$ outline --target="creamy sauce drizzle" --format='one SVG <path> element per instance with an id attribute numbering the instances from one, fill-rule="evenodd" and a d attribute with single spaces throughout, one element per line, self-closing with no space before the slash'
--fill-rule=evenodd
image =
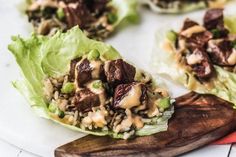
<path id="1" fill-rule="evenodd" d="M 236 64 L 236 51 L 233 47 L 233 50 L 231 51 L 233 51 L 227 60 L 229 64 L 234 65 Z"/>
<path id="2" fill-rule="evenodd" d="M 100 105 L 104 106 L 106 101 L 106 97 L 104 88 L 103 87 L 99 88 L 95 88 L 94 89 L 93 84 L 95 81 L 92 81 L 90 82 L 85 86 L 90 89 L 93 93 L 98 94 L 100 102 Z"/>
<path id="3" fill-rule="evenodd" d="M 134 125 L 137 129 L 141 129 L 144 125 L 144 124 L 141 117 L 137 116 L 133 116 L 130 110 L 131 109 L 126 109 L 126 112 L 125 110 L 127 117 L 127 118 L 122 121 L 121 124 L 117 125 L 117 126 L 114 131 L 118 133 L 119 132 L 128 131 L 133 124 L 134 124 Z"/>
<path id="4" fill-rule="evenodd" d="M 198 54 L 192 54 L 186 57 L 187 61 L 187 62 L 189 65 L 193 65 L 199 63 L 201 63 L 202 59 L 203 61 L 202 55 Z"/>
<path id="5" fill-rule="evenodd" d="M 101 77 L 100 76 L 100 70 L 102 63 L 101 61 L 92 61 L 90 62 L 90 66 L 92 69 L 92 77 L 93 79 Z"/>
<path id="6" fill-rule="evenodd" d="M 199 26 L 197 25 L 192 27 L 191 27 L 187 29 L 182 32 L 181 31 L 181 35 L 182 35 L 189 38 L 190 37 L 194 34 L 197 33 L 204 32 L 206 30 L 203 26 Z"/>
<path id="7" fill-rule="evenodd" d="M 127 93 L 129 94 L 125 96 L 119 103 L 121 108 L 128 109 L 133 108 L 131 107 L 139 106 L 140 104 L 140 98 L 142 93 L 140 84 L 135 84 L 137 85 L 132 86 L 131 90 Z"/>
<path id="8" fill-rule="evenodd" d="M 218 0 L 214 1 L 208 1 L 209 7 L 212 8 L 223 8 L 225 3 L 228 1 L 226 0 Z"/>

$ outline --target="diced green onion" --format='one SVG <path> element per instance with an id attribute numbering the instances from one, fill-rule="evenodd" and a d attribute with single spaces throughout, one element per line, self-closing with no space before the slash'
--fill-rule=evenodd
<path id="1" fill-rule="evenodd" d="M 116 14 L 114 13 L 110 13 L 107 15 L 108 21 L 111 25 L 112 24 L 116 22 L 117 20 L 118 19 Z"/>
<path id="2" fill-rule="evenodd" d="M 75 89 L 74 83 L 70 82 L 68 82 L 64 84 L 61 90 L 62 93 L 66 93 L 67 94 L 73 92 Z"/>
<path id="3" fill-rule="evenodd" d="M 88 59 L 91 60 L 95 60 L 99 58 L 100 56 L 100 54 L 98 50 L 96 49 L 92 50 L 88 53 Z"/>
<path id="4" fill-rule="evenodd" d="M 169 108 L 171 103 L 170 104 L 170 99 L 168 96 L 167 98 L 163 98 L 159 100 L 158 104 L 157 104 L 159 108 L 164 109 L 164 110 Z"/>
<path id="5" fill-rule="evenodd" d="M 235 40 L 231 42 L 233 43 L 232 44 L 233 48 L 235 48 L 236 50 L 236 40 Z"/>
<path id="6" fill-rule="evenodd" d="M 55 113 L 57 111 L 58 107 L 57 108 L 56 104 L 52 103 L 50 103 L 48 107 L 48 108 L 50 112 Z"/>
<path id="7" fill-rule="evenodd" d="M 58 8 L 56 13 L 58 18 L 61 20 L 65 17 L 65 16 L 63 8 Z"/>
<path id="8" fill-rule="evenodd" d="M 174 42 L 177 40 L 177 36 L 178 36 L 176 32 L 172 30 L 169 30 L 171 31 L 167 32 L 166 36 L 169 41 Z"/>
<path id="9" fill-rule="evenodd" d="M 102 81 L 98 80 L 99 81 L 94 81 L 92 85 L 93 88 L 98 89 L 102 88 L 103 84 L 102 85 Z"/>
<path id="10" fill-rule="evenodd" d="M 219 29 L 215 29 L 211 30 L 212 33 L 214 38 L 219 38 L 221 35 L 221 33 Z"/>
<path id="11" fill-rule="evenodd" d="M 60 110 L 56 104 L 52 103 L 50 103 L 48 108 L 50 112 L 54 113 L 54 114 L 58 115 L 59 118 L 64 118 L 65 115 L 63 111 Z"/>
<path id="12" fill-rule="evenodd" d="M 59 118 L 64 118 L 65 114 L 64 112 L 58 109 L 56 114 L 57 114 Z"/>

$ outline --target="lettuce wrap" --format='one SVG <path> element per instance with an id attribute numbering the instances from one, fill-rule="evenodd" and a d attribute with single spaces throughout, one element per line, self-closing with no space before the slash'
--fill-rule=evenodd
<path id="1" fill-rule="evenodd" d="M 196 10 L 210 7 L 211 8 L 215 8 L 217 7 L 222 8 L 224 5 L 228 0 L 211 0 L 207 1 L 203 0 L 194 0 L 196 1 L 190 0 L 139 0 L 142 2 L 140 3 L 147 4 L 154 12 L 161 13 L 173 13 L 171 14 L 183 13 L 192 11 Z"/>
<path id="2" fill-rule="evenodd" d="M 101 40 L 107 38 L 117 27 L 117 26 L 126 21 L 127 22 L 135 23 L 139 19 L 136 8 L 137 8 L 137 4 L 136 0 L 128 0 L 130 1 L 122 0 L 110 0 L 96 1 L 92 0 L 88 1 L 82 0 L 83 1 L 73 0 L 68 1 L 64 0 L 59 1 L 59 0 L 54 1 L 50 0 L 41 0 L 43 1 L 35 0 L 31 0 L 27 2 L 27 6 L 26 13 L 28 17 L 29 22 L 31 22 L 34 27 L 36 33 L 43 35 L 50 35 L 55 33 L 58 29 L 65 31 L 73 27 L 74 26 L 79 25 L 81 29 L 85 32 L 88 37 L 95 39 Z"/>
<path id="3" fill-rule="evenodd" d="M 167 27 L 159 29 L 156 35 L 155 46 L 153 50 L 153 57 L 152 64 L 153 70 L 162 75 L 166 77 L 170 78 L 180 84 L 184 85 L 187 89 L 195 91 L 199 93 L 203 93 L 212 94 L 235 104 L 236 104 L 236 97 L 234 93 L 236 92 L 236 73 L 232 70 L 228 69 L 234 69 L 235 65 L 229 66 L 225 66 L 219 65 L 213 60 L 215 56 L 211 56 L 212 54 L 208 53 L 209 49 L 203 50 L 199 48 L 203 52 L 207 51 L 206 55 L 210 56 L 205 58 L 211 61 L 208 63 L 212 64 L 213 74 L 206 76 L 209 78 L 200 78 L 196 71 L 192 71 L 194 69 L 185 63 L 188 62 L 188 58 L 182 58 L 179 56 L 183 55 L 174 46 L 179 44 L 176 43 L 181 40 L 178 36 L 183 32 L 178 33 L 179 28 L 182 24 L 182 19 L 179 19 L 175 25 L 170 25 L 171 27 L 167 28 Z M 231 16 L 224 17 L 224 27 L 222 24 L 220 29 L 211 30 L 211 32 L 207 30 L 208 31 L 203 32 L 206 34 L 210 32 L 210 36 L 217 39 L 209 39 L 212 40 L 227 40 L 232 37 L 234 42 L 235 30 L 236 27 L 235 16 Z M 201 28 L 203 26 L 197 25 L 196 21 L 199 22 L 199 16 L 197 17 L 193 17 L 194 21 L 186 18 L 184 25 L 182 29 L 184 28 L 186 23 L 191 23 L 194 25 L 196 25 L 195 28 Z M 194 62 L 199 62 L 194 66 L 202 64 L 197 60 L 200 58 L 196 55 L 191 58 Z M 191 52 L 185 50 L 185 56 L 189 56 L 195 52 Z M 220 33 L 222 33 L 224 37 L 216 37 L 221 35 Z M 231 51 L 235 52 L 234 47 L 232 47 Z M 197 46 L 201 45 L 202 42 L 199 42 Z M 205 21 L 207 21 L 206 17 L 210 17 L 205 15 Z M 202 45 L 205 47 L 208 45 Z M 221 14 L 220 18 L 223 17 Z M 223 33 L 226 32 L 226 34 Z"/>
<path id="4" fill-rule="evenodd" d="M 104 66 L 108 66 L 114 63 L 120 63 L 127 68 L 132 69 L 128 72 L 131 73 L 134 71 L 134 67 L 122 60 L 120 54 L 110 45 L 87 38 L 78 27 L 75 27 L 65 33 L 59 31 L 51 37 L 32 34 L 31 38 L 25 39 L 19 36 L 12 37 L 12 42 L 8 47 L 14 56 L 23 74 L 23 80 L 13 82 L 14 87 L 22 93 L 26 97 L 30 104 L 32 109 L 40 116 L 54 121 L 70 129 L 81 132 L 101 136 L 109 135 L 115 138 L 130 138 L 130 131 L 115 131 L 107 125 L 100 127 L 99 126 L 84 127 L 82 122 L 76 124 L 68 123 L 66 117 L 66 112 L 59 108 L 54 100 L 57 91 L 57 98 L 59 93 L 69 98 L 74 93 L 70 93 L 76 85 L 81 87 L 77 88 L 76 89 L 76 93 L 86 88 L 79 85 L 77 81 L 79 77 L 86 73 L 77 74 L 75 81 L 77 83 L 71 82 L 64 82 L 63 87 L 60 86 L 60 90 L 56 91 L 54 94 L 54 98 L 48 99 L 45 93 L 45 80 L 49 82 L 51 87 L 53 83 L 49 80 L 54 80 L 63 76 L 67 77 L 74 59 L 80 59 L 80 62 L 76 62 L 77 67 L 82 64 L 83 61 L 100 62 L 108 63 Z M 144 136 L 167 130 L 168 124 L 168 120 L 171 116 L 173 112 L 173 108 L 171 105 L 171 100 L 166 92 L 155 85 L 155 82 L 150 79 L 143 81 L 144 73 L 140 70 L 136 70 L 135 77 L 135 82 L 128 84 L 126 79 L 126 84 L 110 84 L 96 79 L 94 84 L 92 84 L 97 92 L 100 87 L 115 86 L 117 87 L 109 91 L 114 92 L 113 90 L 123 90 L 122 86 L 128 86 L 137 88 L 146 86 L 145 89 L 153 88 L 157 90 L 156 96 L 158 97 L 158 101 L 155 101 L 155 115 L 147 117 L 146 112 L 142 111 L 136 113 L 132 113 L 133 116 L 141 114 L 145 116 L 136 118 L 142 121 L 142 126 L 138 129 L 132 130 L 132 136 Z M 111 111 L 116 113 L 116 109 L 123 114 L 133 112 L 133 109 L 127 109 L 119 108 L 119 103 L 122 101 L 116 101 L 120 95 L 114 97 L 112 96 L 112 102 L 105 107 L 115 107 L 115 109 Z M 81 116 L 100 112 L 100 108 L 95 107 L 85 113 L 79 113 L 79 116 Z M 123 95 L 121 99 L 128 99 Z M 141 98 L 145 101 L 147 96 Z M 108 80 L 115 77 L 111 76 Z M 125 77 L 132 74 L 126 74 Z M 75 112 L 80 109 L 76 108 Z M 118 106 L 110 106 L 115 104 Z M 126 119 L 125 115 L 122 119 Z M 96 94 L 92 93 L 93 97 Z M 86 107 L 92 104 L 87 104 Z M 162 92 L 165 93 L 163 97 Z M 121 65 L 117 65 L 118 68 Z M 131 127 L 134 128 L 133 124 Z M 148 95 L 149 98 L 150 93 Z"/>

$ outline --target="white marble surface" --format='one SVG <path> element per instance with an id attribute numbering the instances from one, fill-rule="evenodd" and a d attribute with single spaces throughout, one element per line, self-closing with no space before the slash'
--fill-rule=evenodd
<path id="1" fill-rule="evenodd" d="M 25 100 L 11 85 L 11 81 L 19 79 L 20 75 L 16 64 L 12 55 L 8 52 L 7 47 L 10 41 L 10 36 L 20 34 L 25 36 L 29 35 L 29 27 L 27 24 L 27 19 L 19 13 L 17 9 L 16 9 L 23 0 L 7 0 L 7 4 L 5 0 L 0 0 L 0 32 L 1 36 L 0 49 L 0 72 L 1 76 L 0 78 L 1 82 L 0 86 L 1 92 L 0 97 L 1 101 L 0 106 L 0 139 L 1 139 L 7 142 L 0 141 L 0 156 L 7 157 L 34 157 L 34 155 L 26 152 L 27 151 L 45 157 L 52 157 L 54 149 L 59 146 L 84 135 L 69 130 L 47 120 L 39 118 L 33 113 Z M 174 21 L 175 16 L 162 15 L 160 16 L 146 10 L 142 12 L 142 22 L 138 25 L 132 26 L 125 28 L 118 34 L 106 42 L 110 43 L 121 52 L 123 56 L 144 69 L 148 70 L 149 55 L 150 55 L 153 45 L 155 29 L 167 22 Z M 211 156 L 213 153 L 215 157 L 227 157 L 230 147 L 231 146 L 210 146 L 186 155 L 187 157 L 191 156 L 198 157 Z M 236 151 L 235 147 L 232 147 L 232 152 Z M 236 3 L 230 7 L 234 9 Z M 203 13 L 203 11 L 199 11 L 199 13 Z M 187 14 L 183 16 L 188 16 Z"/>

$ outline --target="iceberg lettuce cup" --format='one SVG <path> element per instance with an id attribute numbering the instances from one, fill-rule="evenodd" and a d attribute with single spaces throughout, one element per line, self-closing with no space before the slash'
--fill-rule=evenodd
<path id="1" fill-rule="evenodd" d="M 24 39 L 19 36 L 12 37 L 12 42 L 9 46 L 9 49 L 15 57 L 23 75 L 23 80 L 14 82 L 14 86 L 27 98 L 33 110 L 39 115 L 45 118 L 50 119 L 64 126 L 73 130 L 95 135 L 102 136 L 108 135 L 114 138 L 121 138 L 125 139 L 136 136 L 144 136 L 167 130 L 168 124 L 168 120 L 171 116 L 173 112 L 172 102 L 166 90 L 158 87 L 150 75 L 141 70 L 124 60 L 112 46 L 87 38 L 78 27 L 75 27 L 65 33 L 59 31 L 51 37 L 47 36 L 42 36 L 33 34 L 30 38 Z"/>
<path id="2" fill-rule="evenodd" d="M 236 25 L 235 20 L 235 16 L 226 16 L 224 17 L 222 9 L 212 9 L 207 11 L 203 19 L 198 17 L 193 20 L 188 18 L 183 23 L 182 19 L 177 22 L 178 24 L 170 28 L 163 28 L 159 30 L 156 37 L 155 46 L 153 54 L 153 70 L 160 74 L 167 76 L 176 82 L 184 85 L 187 89 L 202 93 L 212 94 L 235 104 L 236 104 L 236 97 L 234 93 L 236 92 L 236 75 L 235 71 L 236 63 L 236 49 L 235 45 L 236 37 L 235 31 Z M 182 29 L 178 27 L 182 25 Z M 203 20 L 202 24 L 199 22 Z"/>

